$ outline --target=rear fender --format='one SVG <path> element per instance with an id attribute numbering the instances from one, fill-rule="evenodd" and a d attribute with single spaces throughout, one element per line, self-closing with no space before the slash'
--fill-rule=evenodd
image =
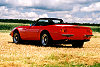
<path id="1" fill-rule="evenodd" d="M 42 33 L 45 32 L 47 32 L 52 39 L 50 32 L 49 34 L 49 31 L 45 30 L 41 30 L 39 37 L 40 38 Z M 40 39 L 39 38 L 39 40 L 40 40 Z"/>

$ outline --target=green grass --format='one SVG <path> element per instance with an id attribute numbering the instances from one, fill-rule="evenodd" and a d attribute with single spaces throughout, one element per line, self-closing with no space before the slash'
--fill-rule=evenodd
<path id="1" fill-rule="evenodd" d="M 27 26 L 29 24 L 17 23 L 6 23 L 0 22 L 0 30 L 11 30 L 16 27 L 21 26 Z"/>
<path id="2" fill-rule="evenodd" d="M 85 27 L 90 27 L 91 28 L 93 32 L 100 32 L 100 26 L 87 26 Z"/>
<path id="3" fill-rule="evenodd" d="M 100 32 L 100 28 L 91 28 L 93 32 Z"/>

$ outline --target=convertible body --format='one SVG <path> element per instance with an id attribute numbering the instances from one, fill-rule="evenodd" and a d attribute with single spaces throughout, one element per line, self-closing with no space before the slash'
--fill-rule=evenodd
<path id="1" fill-rule="evenodd" d="M 89 41 L 92 35 L 92 31 L 91 28 L 82 26 L 74 25 L 64 24 L 62 19 L 52 18 L 41 18 L 37 20 L 36 23 L 35 23 L 30 26 L 20 26 L 13 29 L 10 34 L 13 38 L 13 40 L 16 44 L 17 42 L 14 41 L 14 38 L 16 41 L 19 37 L 21 40 L 40 40 L 41 42 L 42 43 L 41 39 L 42 40 L 43 39 L 42 35 L 45 34 L 47 34 L 46 38 L 44 35 L 44 42 L 47 40 L 47 42 L 52 40 L 53 41 L 64 41 L 60 43 L 68 42 L 67 41 L 71 43 L 73 42 L 71 41 L 83 41 L 81 42 Z M 15 32 L 19 33 L 17 34 L 19 35 L 15 35 L 15 39 L 14 37 Z M 46 45 L 49 43 L 45 44 Z"/>

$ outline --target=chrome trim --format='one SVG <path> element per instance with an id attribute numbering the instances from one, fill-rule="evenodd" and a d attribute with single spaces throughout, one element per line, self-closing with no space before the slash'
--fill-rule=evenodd
<path id="1" fill-rule="evenodd" d="M 86 37 L 95 36 L 93 35 L 83 35 Z"/>
<path id="2" fill-rule="evenodd" d="M 72 34 L 62 34 L 62 36 L 65 36 L 70 37 L 75 35 Z"/>

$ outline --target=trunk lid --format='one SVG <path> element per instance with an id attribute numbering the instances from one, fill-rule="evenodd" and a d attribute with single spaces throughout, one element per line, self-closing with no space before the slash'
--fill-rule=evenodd
<path id="1" fill-rule="evenodd" d="M 62 33 L 65 34 L 73 34 L 74 36 L 69 37 L 69 39 L 78 40 L 82 40 L 86 39 L 85 35 L 92 35 L 91 28 L 82 26 L 74 25 L 55 25 L 61 27 L 63 27 L 61 28 L 65 30 L 66 31 Z"/>

